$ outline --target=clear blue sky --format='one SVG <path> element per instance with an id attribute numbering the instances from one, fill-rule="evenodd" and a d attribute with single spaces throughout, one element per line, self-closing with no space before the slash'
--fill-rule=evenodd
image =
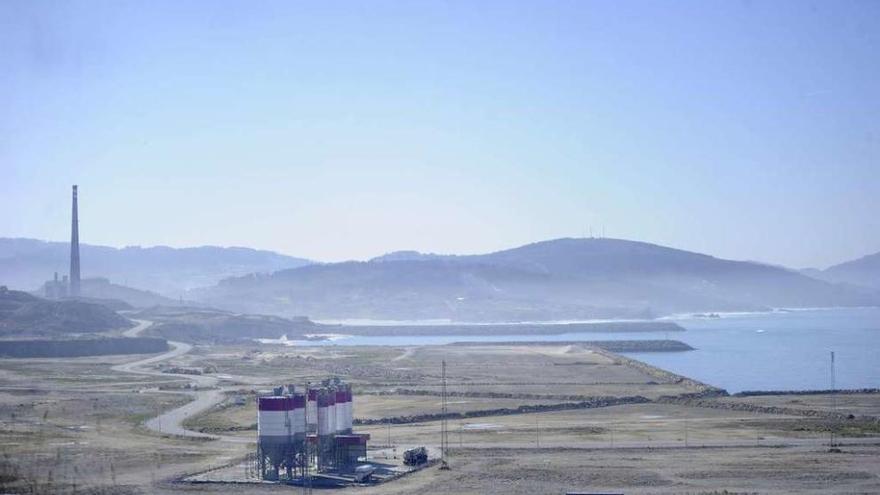
<path id="1" fill-rule="evenodd" d="M 727 257 L 801 266 L 822 266 L 880 250 L 880 1 L 415 2 L 1 1 L 0 10 L 0 235 L 63 240 L 69 237 L 69 185 L 81 184 L 82 242 L 113 245 L 244 245 L 322 260 L 362 259 L 396 249 L 465 253 L 483 252 L 554 237 L 583 235 L 587 229 Z"/>

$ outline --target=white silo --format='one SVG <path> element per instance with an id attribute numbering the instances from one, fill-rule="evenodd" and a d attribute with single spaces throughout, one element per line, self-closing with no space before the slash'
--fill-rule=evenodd
<path id="1" fill-rule="evenodd" d="M 336 433 L 334 416 L 335 410 L 335 393 L 332 389 L 323 388 L 318 391 L 317 402 L 317 416 L 318 420 L 317 429 L 317 437 L 318 447 L 317 456 L 319 469 L 332 465 L 334 438 Z"/>
<path id="2" fill-rule="evenodd" d="M 318 390 L 313 388 L 309 388 L 307 394 L 308 394 L 307 409 L 307 433 L 317 433 L 318 413 Z"/>
<path id="3" fill-rule="evenodd" d="M 337 420 L 337 433 L 347 435 L 352 433 L 352 397 L 350 385 L 342 384 L 338 386 L 336 394 Z"/>
<path id="4" fill-rule="evenodd" d="M 296 447 L 297 452 L 302 448 L 301 446 L 305 439 L 306 429 L 306 424 L 305 420 L 306 412 L 306 396 L 303 394 L 295 394 L 291 396 L 292 404 L 292 410 L 291 419 L 294 444 Z"/>
<path id="5" fill-rule="evenodd" d="M 292 422 L 293 402 L 290 397 L 280 396 L 270 396 L 258 398 L 258 444 L 261 455 L 262 470 L 265 477 L 266 472 L 265 468 L 267 464 L 271 466 L 276 476 L 289 453 L 293 444 L 294 432 Z"/>
<path id="6" fill-rule="evenodd" d="M 353 430 L 353 393 L 349 384 L 347 392 L 347 416 L 346 423 L 350 434 Z"/>
<path id="7" fill-rule="evenodd" d="M 336 413 L 336 434 L 343 434 L 344 430 L 346 413 L 345 412 L 345 393 L 342 386 L 337 385 L 335 391 Z"/>

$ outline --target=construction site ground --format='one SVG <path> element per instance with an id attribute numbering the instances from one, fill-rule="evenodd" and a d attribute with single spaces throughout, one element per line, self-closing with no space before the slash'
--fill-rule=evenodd
<path id="1" fill-rule="evenodd" d="M 398 458 L 405 447 L 425 445 L 436 454 L 440 441 L 440 361 L 448 362 L 450 471 L 433 466 L 383 484 L 342 488 L 344 493 L 371 494 L 442 493 L 505 494 L 587 492 L 660 493 L 880 493 L 880 393 L 780 395 L 721 398 L 711 387 L 602 351 L 577 345 L 374 347 L 290 347 L 255 345 L 197 346 L 134 369 L 125 363 L 151 356 L 110 356 L 89 358 L 0 360 L 0 489 L 13 493 L 287 493 L 294 487 L 234 480 L 256 441 L 254 396 L 278 383 L 305 383 L 336 375 L 354 385 L 355 431 L 370 433 L 373 462 L 393 464 L 382 457 L 385 445 L 396 445 Z M 181 419 L 180 430 L 208 437 L 169 435 L 173 425 L 158 426 L 152 419 L 177 410 L 197 397 L 209 406 Z M 161 366 L 216 368 L 201 390 L 192 377 L 158 372 Z M 832 432 L 836 432 L 837 452 L 828 452 Z M 153 369 L 155 374 L 133 373 Z"/>

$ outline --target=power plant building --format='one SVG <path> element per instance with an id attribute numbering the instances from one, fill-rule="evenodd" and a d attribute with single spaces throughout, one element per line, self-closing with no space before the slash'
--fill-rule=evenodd
<path id="1" fill-rule="evenodd" d="M 51 299 L 60 299 L 70 297 L 79 297 L 81 293 L 80 255 L 79 242 L 78 217 L 78 186 L 73 184 L 72 189 L 71 237 L 70 247 L 69 270 L 69 276 L 65 275 L 60 281 L 56 271 L 53 280 L 45 282 L 43 289 L 45 297 Z"/>

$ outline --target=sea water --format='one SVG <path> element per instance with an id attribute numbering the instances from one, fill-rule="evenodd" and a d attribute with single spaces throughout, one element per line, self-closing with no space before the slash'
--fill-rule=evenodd
<path id="1" fill-rule="evenodd" d="M 536 341 L 675 339 L 691 345 L 695 351 L 626 353 L 631 357 L 679 374 L 725 389 L 732 393 L 747 390 L 812 390 L 832 388 L 831 351 L 835 353 L 834 386 L 839 389 L 864 388 L 880 388 L 880 308 L 830 308 L 826 309 L 798 309 L 756 313 L 725 313 L 717 317 L 677 316 L 668 318 L 685 328 L 686 332 L 628 332 L 610 333 L 598 332 L 549 335 L 389 336 L 335 336 L 332 341 L 307 343 L 313 345 L 433 345 L 464 341 Z M 289 342 L 294 345 L 305 344 L 301 342 Z"/>
<path id="2" fill-rule="evenodd" d="M 631 353 L 627 355 L 665 369 L 723 388 L 732 393 L 747 390 L 811 390 L 832 388 L 832 373 L 831 352 L 834 352 L 833 386 L 839 389 L 864 388 L 880 388 L 880 308 L 849 308 L 845 309 L 821 309 L 787 310 L 764 313 L 724 315 L 719 318 L 685 318 L 674 320 L 688 330 L 673 337 L 694 346 L 695 351 L 675 353 Z"/>

